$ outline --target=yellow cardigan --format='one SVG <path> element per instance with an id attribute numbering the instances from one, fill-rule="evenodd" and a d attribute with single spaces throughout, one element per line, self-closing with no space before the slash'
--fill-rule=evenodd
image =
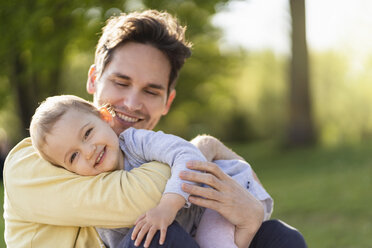
<path id="1" fill-rule="evenodd" d="M 9 154 L 4 165 L 4 203 L 5 237 L 8 248 L 17 247 L 104 247 L 94 227 L 116 228 L 121 227 L 131 227 L 139 216 L 148 210 L 156 206 L 161 196 L 170 173 L 169 166 L 156 162 L 152 162 L 128 172 L 122 170 L 109 173 L 104 173 L 94 177 L 90 176 L 80 176 L 61 168 L 55 167 L 39 157 L 32 146 L 30 138 L 22 140 Z"/>

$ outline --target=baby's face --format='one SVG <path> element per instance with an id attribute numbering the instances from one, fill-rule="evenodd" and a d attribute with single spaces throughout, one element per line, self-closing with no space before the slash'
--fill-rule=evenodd
<path id="1" fill-rule="evenodd" d="M 73 109 L 66 112 L 54 126 L 51 133 L 47 135 L 44 151 L 48 156 L 54 160 L 53 162 L 67 169 L 80 175 L 93 176 L 101 173 L 115 170 L 123 167 L 123 156 L 119 146 L 118 137 L 108 124 L 96 115 Z"/>

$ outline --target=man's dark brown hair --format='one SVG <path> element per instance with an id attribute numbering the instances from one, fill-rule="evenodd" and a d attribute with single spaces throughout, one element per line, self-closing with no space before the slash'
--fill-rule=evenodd
<path id="1" fill-rule="evenodd" d="M 171 67 L 171 71 L 169 77 L 168 88 L 168 92 L 175 87 L 176 82 L 179 72 L 185 61 L 191 54 L 191 43 L 187 42 L 185 38 L 186 27 L 180 25 L 175 17 L 166 12 L 161 12 L 154 10 L 147 10 L 142 12 L 133 12 L 129 14 L 122 13 L 120 16 L 116 16 L 109 18 L 106 25 L 103 29 L 103 32 L 96 49 L 95 60 L 97 79 L 101 77 L 105 68 L 110 61 L 116 48 L 128 42 L 134 42 L 151 45 L 163 52 L 169 60 Z"/>

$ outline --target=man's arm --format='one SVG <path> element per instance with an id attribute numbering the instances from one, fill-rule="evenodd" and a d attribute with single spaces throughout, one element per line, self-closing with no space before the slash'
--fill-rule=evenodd
<path id="1" fill-rule="evenodd" d="M 94 177 L 80 176 L 52 165 L 40 158 L 33 148 L 30 139 L 25 139 L 10 152 L 6 161 L 4 171 L 4 183 L 11 208 L 16 212 L 19 217 L 25 221 L 55 225 L 80 226 L 119 227 L 130 227 L 141 214 L 156 206 L 160 199 L 170 172 L 169 167 L 159 163 L 153 163 L 145 165 L 130 172 L 118 171 L 98 175 Z"/>

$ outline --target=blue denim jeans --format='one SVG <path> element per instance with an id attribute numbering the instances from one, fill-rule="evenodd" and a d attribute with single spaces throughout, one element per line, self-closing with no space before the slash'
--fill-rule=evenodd
<path id="1" fill-rule="evenodd" d="M 278 220 L 270 220 L 263 222 L 260 228 L 256 234 L 249 247 L 250 248 L 307 248 L 305 241 L 301 233 L 297 230 L 283 222 Z"/>
<path id="2" fill-rule="evenodd" d="M 281 221 L 277 220 L 268 220 L 263 223 L 248 248 L 307 248 L 304 238 L 300 232 Z M 192 237 L 176 222 L 172 222 L 174 223 L 168 227 L 166 240 L 164 245 L 159 245 L 159 240 L 160 236 L 159 232 L 155 235 L 150 245 L 150 248 L 168 248 L 172 247 L 183 248 L 190 248 L 199 247 Z M 119 248 L 135 248 L 134 243 L 130 238 L 133 229 L 133 227 L 120 244 Z M 137 247 L 143 248 L 144 241 Z"/>

